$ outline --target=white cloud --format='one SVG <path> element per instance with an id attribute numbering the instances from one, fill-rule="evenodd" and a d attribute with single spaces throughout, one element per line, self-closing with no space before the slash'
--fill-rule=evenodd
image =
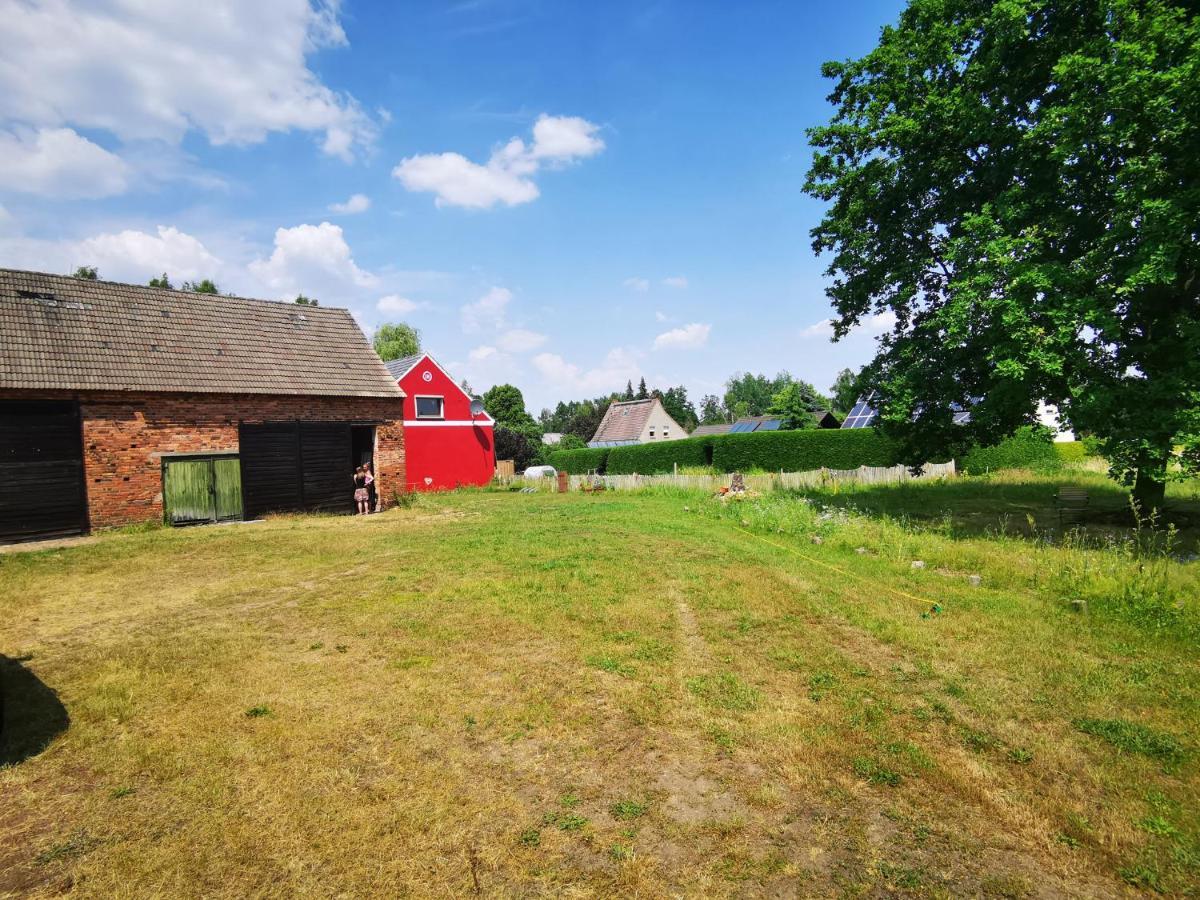
<path id="1" fill-rule="evenodd" d="M 177 146 L 189 131 L 201 131 L 213 145 L 262 142 L 271 133 L 297 130 L 320 135 L 323 152 L 347 159 L 374 139 L 376 126 L 352 98 L 329 89 L 308 66 L 307 57 L 322 48 L 344 46 L 347 39 L 337 20 L 338 3 L 319 0 L 211 0 L 198 4 L 189 0 L 77 4 L 64 0 L 27 3 L 4 0 L 0 5 L 0 42 L 6 48 L 0 70 L 0 120 L 44 128 L 73 127 L 106 131 L 122 141 L 158 141 Z"/>
<path id="2" fill-rule="evenodd" d="M 275 233 L 273 252 L 269 258 L 253 260 L 248 267 L 250 272 L 272 291 L 281 296 L 300 291 L 328 302 L 327 305 L 342 305 L 347 292 L 377 286 L 378 278 L 355 264 L 341 228 L 328 222 L 318 225 L 304 224 L 290 228 L 278 228 Z"/>
<path id="3" fill-rule="evenodd" d="M 409 191 L 435 193 L 437 206 L 449 205 L 487 210 L 499 203 L 512 206 L 530 202 L 539 196 L 539 189 L 532 179 L 544 163 L 557 168 L 596 154 L 605 148 L 604 142 L 594 134 L 599 127 L 579 117 L 559 117 L 542 114 L 534 125 L 532 145 L 514 137 L 493 152 L 485 164 L 479 164 L 458 153 L 423 154 L 405 158 L 391 172 Z"/>
<path id="4" fill-rule="evenodd" d="M 665 313 L 661 311 L 655 311 L 655 320 L 660 323 L 664 323 L 670 321 L 670 317 Z"/>
<path id="5" fill-rule="evenodd" d="M 464 332 L 471 333 L 479 331 L 484 325 L 500 329 L 504 326 L 506 311 L 513 295 L 507 288 L 493 287 L 473 303 L 464 305 L 461 309 L 461 319 Z"/>
<path id="6" fill-rule="evenodd" d="M 494 358 L 500 353 L 496 347 L 486 345 L 482 345 L 469 351 L 468 358 L 473 362 L 479 362 Z"/>
<path id="7" fill-rule="evenodd" d="M 833 333 L 833 322 L 829 319 L 824 319 L 806 327 L 801 330 L 800 335 L 803 338 L 832 337 Z"/>
<path id="8" fill-rule="evenodd" d="M 0 131 L 0 189 L 55 198 L 100 198 L 122 193 L 128 188 L 131 168 L 117 156 L 83 137 L 70 128 L 44 128 L 36 130 L 20 126 L 12 131 Z"/>
<path id="9" fill-rule="evenodd" d="M 622 348 L 614 348 L 607 355 L 601 365 L 587 370 L 565 360 L 561 355 L 550 353 L 537 354 L 532 360 L 535 369 L 561 393 L 568 391 L 594 393 L 621 389 L 627 381 L 636 381 L 641 373 L 636 359 L 632 353 Z"/>
<path id="10" fill-rule="evenodd" d="M 897 320 L 894 311 L 886 310 L 862 321 L 853 331 L 877 334 L 891 330 L 895 325 Z M 800 331 L 801 338 L 826 338 L 831 339 L 834 335 L 834 323 L 832 319 L 823 319 L 804 328 Z"/>
<path id="11" fill-rule="evenodd" d="M 501 349 L 511 353 L 523 353 L 531 351 L 543 345 L 548 339 L 547 335 L 520 328 L 515 328 L 502 333 L 497 339 L 497 343 Z"/>
<path id="12" fill-rule="evenodd" d="M 889 309 L 870 317 L 864 324 L 869 331 L 879 333 L 879 332 L 890 331 L 895 327 L 897 320 L 895 312 Z"/>
<path id="13" fill-rule="evenodd" d="M 159 226 L 155 235 L 135 230 L 125 230 L 118 233 L 102 234 L 82 240 L 74 247 L 74 253 L 80 264 L 95 265 L 105 279 L 144 283 L 148 278 L 167 272 L 176 285 L 185 280 L 214 279 L 220 285 L 226 270 L 222 262 L 206 248 L 200 240 L 173 227 Z"/>
<path id="14" fill-rule="evenodd" d="M 650 283 L 648 279 L 637 277 L 631 277 L 624 280 L 622 283 L 625 288 L 638 292 L 645 292 L 649 290 Z"/>
<path id="15" fill-rule="evenodd" d="M 689 283 L 687 278 L 683 276 L 674 276 L 665 278 L 662 281 L 663 285 L 668 287 L 680 289 L 687 288 Z"/>
<path id="16" fill-rule="evenodd" d="M 417 302 L 402 296 L 393 294 L 382 297 L 376 303 L 377 310 L 381 313 L 395 315 L 406 315 L 425 307 L 425 303 Z"/>
<path id="17" fill-rule="evenodd" d="M 366 211 L 370 208 L 371 202 L 369 198 L 365 195 L 360 193 L 355 193 L 343 203 L 334 203 L 329 205 L 328 210 L 332 213 L 338 215 L 351 215 L 361 213 Z"/>
<path id="18" fill-rule="evenodd" d="M 655 338 L 653 346 L 655 350 L 668 348 L 697 349 L 706 345 L 711 329 L 711 325 L 702 323 L 693 323 L 662 333 Z"/>

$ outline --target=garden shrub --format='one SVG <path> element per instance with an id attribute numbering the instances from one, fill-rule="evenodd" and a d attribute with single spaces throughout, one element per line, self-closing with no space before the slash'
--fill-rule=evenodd
<path id="1" fill-rule="evenodd" d="M 571 474 L 588 474 L 594 470 L 603 473 L 605 469 L 610 448 L 585 448 L 581 449 L 552 451 L 548 456 L 548 464 L 552 466 L 559 471 L 565 471 Z"/>
<path id="2" fill-rule="evenodd" d="M 790 472 L 815 470 L 823 467 L 835 469 L 853 469 L 862 466 L 892 466 L 898 463 L 895 444 L 883 434 L 873 429 L 804 429 L 793 431 L 780 431 L 722 435 L 714 438 L 712 463 L 720 471 L 731 472 L 755 469 Z"/>
<path id="3" fill-rule="evenodd" d="M 1070 442 L 1055 442 L 1053 446 L 1061 461 L 1065 463 L 1083 462 L 1088 455 L 1084 443 L 1077 441 Z"/>
<path id="4" fill-rule="evenodd" d="M 1023 468 L 1045 471 L 1061 468 L 1062 460 L 1055 448 L 1049 431 L 1045 428 L 1029 426 L 1019 429 L 1015 434 L 996 445 L 985 447 L 977 447 L 967 452 L 960 462 L 960 469 L 967 474 L 976 475 L 1000 469 Z"/>
<path id="5" fill-rule="evenodd" d="M 709 455 L 712 437 L 701 437 L 634 445 L 613 447 L 609 453 L 606 474 L 659 474 L 672 472 L 676 466 L 704 466 L 709 464 Z"/>

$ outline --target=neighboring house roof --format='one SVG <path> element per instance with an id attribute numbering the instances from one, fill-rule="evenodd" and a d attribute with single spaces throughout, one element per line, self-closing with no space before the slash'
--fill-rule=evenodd
<path id="1" fill-rule="evenodd" d="M 86 390 L 387 397 L 404 396 L 347 310 L 153 288 L 0 268 L 0 388 L 35 390 Z"/>
<path id="2" fill-rule="evenodd" d="M 727 423 L 722 423 L 711 425 L 701 425 L 694 429 L 690 436 L 694 437 L 699 436 L 727 434 L 731 429 L 733 424 Z"/>
<path id="3" fill-rule="evenodd" d="M 825 410 L 815 410 L 812 414 L 818 428 L 836 429 L 841 427 L 841 421 L 831 411 Z"/>
<path id="4" fill-rule="evenodd" d="M 389 373 L 397 380 L 401 379 L 424 358 L 426 354 L 420 353 L 413 355 L 390 361 L 384 362 Z"/>
<path id="5" fill-rule="evenodd" d="M 637 443 L 654 407 L 659 402 L 655 397 L 644 400 L 624 401 L 611 403 L 607 410 L 590 443 L 616 445 L 620 443 Z"/>
<path id="6" fill-rule="evenodd" d="M 730 433 L 746 433 L 758 431 L 764 431 L 779 430 L 782 424 L 782 419 L 778 416 L 745 416 L 736 420 L 730 428 Z"/>

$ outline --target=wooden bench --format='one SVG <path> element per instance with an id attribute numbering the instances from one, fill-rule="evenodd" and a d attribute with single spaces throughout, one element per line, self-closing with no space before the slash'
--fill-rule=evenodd
<path id="1" fill-rule="evenodd" d="M 1074 486 L 1060 486 L 1055 493 L 1054 502 L 1058 513 L 1060 528 L 1063 528 L 1066 515 L 1073 515 L 1077 518 L 1089 508 L 1090 500 L 1087 489 Z"/>

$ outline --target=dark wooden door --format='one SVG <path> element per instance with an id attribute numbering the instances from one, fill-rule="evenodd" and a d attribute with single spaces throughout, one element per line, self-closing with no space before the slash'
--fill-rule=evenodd
<path id="1" fill-rule="evenodd" d="M 0 401 L 0 542 L 75 534 L 86 531 L 87 522 L 80 419 L 77 403 L 56 401 Z"/>
<path id="2" fill-rule="evenodd" d="M 299 423 L 294 422 L 284 423 L 242 424 L 239 428 L 239 452 L 245 517 L 252 520 L 270 512 L 295 511 L 302 508 L 300 461 Z"/>
<path id="3" fill-rule="evenodd" d="M 289 422 L 240 425 L 239 436 L 243 494 L 246 518 L 256 518 L 267 512 L 307 511 L 353 512 L 353 469 L 351 427 L 345 423 L 319 422 Z"/>

